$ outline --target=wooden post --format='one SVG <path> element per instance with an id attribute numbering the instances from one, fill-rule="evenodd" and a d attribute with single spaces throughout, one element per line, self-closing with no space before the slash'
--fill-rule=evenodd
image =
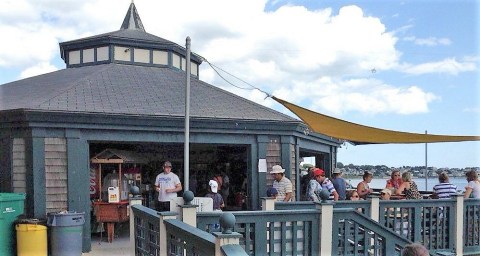
<path id="1" fill-rule="evenodd" d="M 231 244 L 235 245 L 239 245 L 239 241 L 242 236 L 240 233 L 234 232 L 227 234 L 220 232 L 212 232 L 215 237 L 215 256 L 224 256 L 221 250 L 221 246 Z M 249 255 L 245 253 L 244 255 Z"/>
<path id="2" fill-rule="evenodd" d="M 371 200 L 371 205 L 370 209 L 371 213 L 371 219 L 377 222 L 379 222 L 379 212 L 380 214 L 379 203 L 380 199 L 377 197 L 372 197 Z"/>
<path id="3" fill-rule="evenodd" d="M 194 227 L 196 227 L 196 209 L 197 205 L 179 205 L 180 209 L 180 217 L 183 222 L 190 225 Z"/>
<path id="4" fill-rule="evenodd" d="M 319 233 L 321 238 L 319 245 L 320 246 L 319 251 L 319 255 L 332 255 L 332 243 L 333 209 L 333 203 L 318 203 L 316 208 L 321 210 L 320 225 L 320 231 Z"/>
<path id="5" fill-rule="evenodd" d="M 159 255 L 168 255 L 167 246 L 167 233 L 164 221 L 168 219 L 174 219 L 176 218 L 176 214 L 172 214 L 172 212 L 164 212 L 167 215 L 163 215 L 163 212 L 162 212 L 158 212 L 159 216 L 159 243 Z"/>
<path id="6" fill-rule="evenodd" d="M 263 197 L 261 198 L 262 202 L 262 211 L 269 211 L 274 210 L 274 206 L 275 206 L 276 199 L 272 197 Z"/>
<path id="7" fill-rule="evenodd" d="M 455 215 L 456 213 L 455 224 L 455 252 L 457 256 L 459 256 L 463 255 L 463 231 L 464 225 L 463 221 L 464 209 L 464 198 L 462 194 L 458 194 L 457 193 L 455 209 L 456 207 Z"/>

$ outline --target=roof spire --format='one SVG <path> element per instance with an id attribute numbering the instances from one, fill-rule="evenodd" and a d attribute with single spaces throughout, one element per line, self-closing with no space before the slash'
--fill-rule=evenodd
<path id="1" fill-rule="evenodd" d="M 120 29 L 129 29 L 140 30 L 146 32 L 144 28 L 141 20 L 134 3 L 134 0 L 132 0 L 132 2 L 128 10 Z"/>

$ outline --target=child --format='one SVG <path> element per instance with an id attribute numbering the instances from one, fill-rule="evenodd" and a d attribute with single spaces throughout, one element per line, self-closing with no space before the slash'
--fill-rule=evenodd
<path id="1" fill-rule="evenodd" d="M 224 203 L 223 198 L 218 192 L 218 183 L 214 180 L 210 180 L 209 183 L 209 192 L 205 196 L 213 199 L 213 210 L 216 211 L 221 211 L 221 207 L 222 209 L 224 207 Z M 220 225 L 219 223 L 215 223 L 213 224 L 209 224 L 209 231 L 212 232 L 219 231 L 220 229 Z"/>
<path id="2" fill-rule="evenodd" d="M 267 195 L 267 197 L 271 197 L 276 198 L 278 194 L 278 191 L 274 188 L 272 187 L 268 189 L 266 193 Z"/>
<path id="3" fill-rule="evenodd" d="M 222 209 L 224 207 L 224 203 L 223 198 L 218 192 L 218 184 L 216 181 L 212 180 L 210 180 L 209 183 L 209 193 L 206 194 L 206 197 L 209 197 L 213 199 L 213 210 L 216 211 L 221 211 L 221 207 Z"/>

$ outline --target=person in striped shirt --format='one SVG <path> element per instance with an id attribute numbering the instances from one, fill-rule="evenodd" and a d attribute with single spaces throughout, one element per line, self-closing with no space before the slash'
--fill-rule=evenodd
<path id="1" fill-rule="evenodd" d="M 330 200 L 338 201 L 339 197 L 339 195 L 335 189 L 333 184 L 325 175 L 325 171 L 319 168 L 316 168 L 314 171 L 315 174 L 319 176 L 319 179 L 316 180 L 321 184 L 322 188 L 330 192 Z"/>
<path id="2" fill-rule="evenodd" d="M 293 187 L 292 183 L 288 178 L 284 177 L 284 175 L 285 169 L 284 169 L 279 165 L 274 165 L 272 168 L 271 175 L 273 175 L 274 179 L 273 185 L 272 187 L 276 189 L 278 193 L 276 200 L 278 202 L 287 202 L 291 201 L 292 197 Z"/>
<path id="3" fill-rule="evenodd" d="M 438 199 L 445 199 L 450 198 L 455 195 L 457 190 L 457 186 L 450 183 L 449 182 L 449 178 L 447 172 L 443 172 L 439 174 L 438 178 L 440 183 L 435 185 L 433 188 L 434 193 Z"/>

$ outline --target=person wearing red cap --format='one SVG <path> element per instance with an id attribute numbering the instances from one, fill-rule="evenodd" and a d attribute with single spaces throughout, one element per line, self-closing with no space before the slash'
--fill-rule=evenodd
<path id="1" fill-rule="evenodd" d="M 311 200 L 309 195 L 313 192 L 314 193 L 318 193 L 319 191 L 323 190 L 327 190 L 330 194 L 331 198 L 333 195 L 333 200 L 338 201 L 339 197 L 339 196 L 333 185 L 333 183 L 326 177 L 325 176 L 325 171 L 319 168 L 315 168 L 313 172 L 314 178 L 311 180 L 315 180 L 315 181 L 320 184 L 321 188 L 320 190 L 314 186 L 316 186 L 315 182 L 312 182 L 312 187 L 310 187 L 310 183 L 309 182 L 309 187 L 307 190 L 307 198 L 308 196 L 310 201 Z M 318 191 L 318 192 L 315 192 L 315 190 Z"/>
<path id="2" fill-rule="evenodd" d="M 312 172 L 312 176 L 313 176 L 309 182 L 308 183 L 306 190 L 306 199 L 310 201 L 319 202 L 321 201 L 320 194 L 322 187 L 320 183 L 321 175 L 325 175 L 321 169 L 315 168 Z"/>

